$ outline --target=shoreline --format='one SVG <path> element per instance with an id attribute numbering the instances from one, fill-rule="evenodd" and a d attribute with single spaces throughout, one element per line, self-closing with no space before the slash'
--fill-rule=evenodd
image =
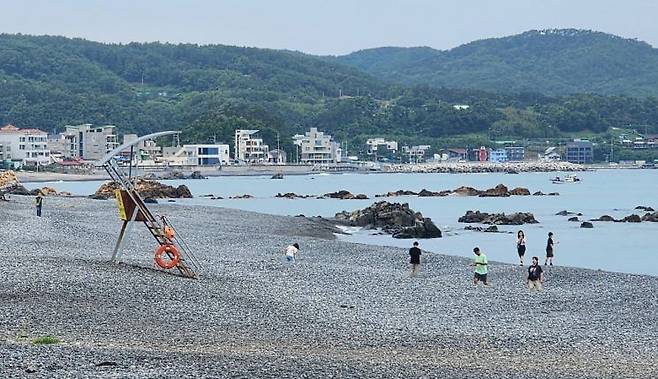
<path id="1" fill-rule="evenodd" d="M 223 208 L 152 206 L 153 211 L 167 215 L 205 267 L 199 280 L 184 279 L 153 268 L 154 240 L 142 226 L 136 225 L 126 245 L 124 265 L 107 262 L 120 226 L 113 201 L 52 199 L 42 218 L 33 217 L 31 198 L 15 196 L 10 203 L 0 203 L 0 218 L 7 220 L 0 232 L 7 270 L 1 290 L 4 312 L 0 313 L 0 353 L 8 357 L 0 371 L 3 376 L 22 376 L 29 368 L 37 377 L 178 376 L 306 377 L 464 377 L 569 378 L 656 377 L 658 348 L 652 331 L 658 322 L 658 278 L 556 266 L 549 270 L 543 292 L 529 293 L 524 284 L 524 271 L 491 261 L 490 274 L 493 288 L 473 288 L 471 259 L 425 252 L 420 277 L 409 279 L 407 249 L 357 244 L 332 239 L 311 220 L 297 217 L 275 216 Z M 293 266 L 285 263 L 282 250 L 294 240 L 302 245 L 299 260 Z M 63 342 L 46 347 L 34 346 L 29 341 L 43 335 L 54 335 Z M 538 355 L 550 361 L 548 365 L 531 365 L 526 357 Z"/>

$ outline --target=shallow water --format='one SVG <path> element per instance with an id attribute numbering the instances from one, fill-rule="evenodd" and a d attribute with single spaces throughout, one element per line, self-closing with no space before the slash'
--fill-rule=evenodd
<path id="1" fill-rule="evenodd" d="M 527 238 L 526 262 L 534 255 L 544 258 L 547 233 L 552 230 L 558 243 L 555 250 L 555 264 L 623 272 L 658 275 L 658 223 L 645 223 L 637 224 L 596 222 L 594 229 L 581 229 L 579 222 L 568 222 L 566 217 L 554 215 L 559 211 L 566 210 L 583 213 L 582 219 L 599 218 L 603 213 L 619 218 L 635 213 L 644 214 L 633 209 L 641 204 L 658 209 L 658 170 L 601 170 L 578 174 L 584 181 L 576 184 L 552 184 L 549 179 L 555 174 L 544 173 L 500 174 L 361 174 L 288 176 L 281 180 L 272 180 L 268 177 L 216 177 L 205 180 L 167 181 L 173 185 L 186 184 L 197 198 L 178 200 L 175 204 L 220 206 L 280 215 L 332 216 L 338 211 L 364 208 L 378 200 L 408 202 L 411 208 L 432 219 L 444 232 L 444 239 L 420 240 L 422 248 L 434 252 L 471 257 L 473 246 L 480 246 L 491 260 L 518 264 L 514 234 L 479 233 L 463 230 L 464 225 L 456 221 L 468 210 L 479 210 L 485 212 L 533 212 L 540 224 L 522 226 Z M 561 196 L 516 196 L 507 198 L 449 197 L 420 198 L 413 196 L 374 199 L 375 194 L 402 189 L 418 191 L 424 188 L 435 191 L 450 189 L 465 185 L 481 189 L 491 188 L 500 183 L 512 188 L 518 186 L 526 187 L 532 192 L 559 192 Z M 341 189 L 368 195 L 371 200 L 299 199 L 294 200 L 274 198 L 277 193 L 294 192 L 298 194 L 323 194 Z M 101 182 L 57 182 L 26 184 L 29 189 L 47 185 L 59 190 L 81 195 L 92 194 Z M 403 247 L 410 246 L 411 240 L 395 240 L 389 236 L 376 236 L 365 230 L 350 236 L 340 237 L 348 241 Z M 246 193 L 254 195 L 255 199 L 213 200 L 199 197 L 210 193 L 225 198 Z M 516 232 L 520 227 L 502 226 L 500 230 Z"/>

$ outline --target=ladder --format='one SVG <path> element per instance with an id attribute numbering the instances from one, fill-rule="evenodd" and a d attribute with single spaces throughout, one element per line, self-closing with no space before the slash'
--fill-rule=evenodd
<path id="1" fill-rule="evenodd" d="M 168 226 L 174 230 L 177 250 L 181 253 L 179 262 L 175 267 L 182 276 L 190 278 L 197 278 L 197 272 L 200 271 L 200 265 L 198 260 L 194 255 L 190 247 L 181 237 L 165 216 L 161 216 L 160 220 L 149 210 L 136 188 L 131 178 L 126 177 L 123 171 L 119 166 L 116 160 L 112 158 L 107 161 L 102 165 L 112 180 L 120 185 L 121 189 L 125 190 L 128 195 L 136 206 L 130 221 L 134 219 L 137 213 L 142 212 L 144 224 L 160 246 L 168 244 L 173 244 L 175 243 L 164 235 L 164 227 Z M 122 243 L 126 223 L 122 229 L 112 258 L 115 259 Z M 168 251 L 165 252 L 172 260 L 173 254 Z"/>

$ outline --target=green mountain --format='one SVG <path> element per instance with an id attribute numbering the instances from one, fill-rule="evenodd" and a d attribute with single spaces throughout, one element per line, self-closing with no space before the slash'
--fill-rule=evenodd
<path id="1" fill-rule="evenodd" d="M 649 97 L 645 98 L 583 94 L 568 96 L 546 96 L 536 92 L 515 94 L 506 91 L 488 92 L 475 89 L 438 88 L 426 85 L 392 84 L 346 64 L 296 52 L 214 45 L 169 44 L 155 43 L 107 44 L 60 37 L 2 34 L 0 38 L 0 124 L 11 123 L 19 127 L 33 127 L 49 131 L 60 130 L 65 124 L 116 124 L 120 133 L 135 132 L 141 134 L 163 130 L 183 130 L 183 140 L 191 142 L 232 141 L 235 128 L 261 129 L 265 142 L 275 146 L 278 137 L 284 150 L 294 152 L 290 136 L 315 127 L 332 134 L 337 140 L 348 143 L 349 152 L 359 152 L 368 136 L 394 137 L 402 144 L 430 144 L 434 147 L 489 145 L 491 139 L 533 138 L 541 140 L 593 133 L 605 133 L 612 127 L 658 132 L 658 99 Z M 352 55 L 351 59 L 369 71 L 382 70 L 388 63 L 403 67 L 410 61 L 424 61 L 428 55 L 444 54 L 425 48 L 413 49 L 379 49 Z"/>
<path id="2" fill-rule="evenodd" d="M 646 43 L 599 32 L 570 29 L 531 31 L 508 37 L 481 40 L 466 44 L 450 50 L 440 51 L 429 48 L 382 48 L 365 50 L 338 57 L 335 61 L 356 67 L 379 78 L 397 83 L 412 84 L 426 84 L 437 87 L 460 88 L 470 88 L 488 91 L 511 93 L 534 92 L 549 95 L 566 95 L 578 93 L 593 93 L 609 95 L 658 96 L 658 50 Z"/>

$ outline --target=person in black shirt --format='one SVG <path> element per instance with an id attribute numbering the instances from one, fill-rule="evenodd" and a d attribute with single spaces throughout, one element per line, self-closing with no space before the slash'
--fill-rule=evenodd
<path id="1" fill-rule="evenodd" d="M 42 197 L 40 192 L 36 197 L 35 199 L 36 213 L 38 217 L 41 217 L 42 211 L 43 198 Z"/>
<path id="2" fill-rule="evenodd" d="M 550 262 L 551 267 L 553 264 L 554 251 L 553 253 L 554 248 L 553 233 L 549 231 L 546 249 L 546 258 L 544 266 L 545 265 L 546 265 Z"/>
<path id="3" fill-rule="evenodd" d="M 529 290 L 537 289 L 538 291 L 542 291 L 543 277 L 543 271 L 540 265 L 538 265 L 538 257 L 532 257 L 532 263 L 530 267 L 529 265 L 528 272 L 528 277 L 527 282 Z"/>
<path id="4" fill-rule="evenodd" d="M 418 246 L 419 244 L 417 241 L 413 243 L 413 247 L 409 249 L 410 261 L 412 268 L 410 276 L 413 277 L 417 276 L 417 275 L 420 270 L 420 262 L 421 250 Z"/>

